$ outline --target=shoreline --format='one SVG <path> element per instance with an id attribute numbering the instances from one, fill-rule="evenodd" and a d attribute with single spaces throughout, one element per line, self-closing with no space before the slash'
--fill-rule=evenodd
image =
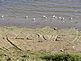
<path id="1" fill-rule="evenodd" d="M 0 26 L 0 37 L 2 41 L 0 41 L 2 43 L 0 47 L 2 46 L 2 47 L 6 46 L 6 48 L 9 48 L 10 46 L 14 46 L 5 39 L 6 37 L 7 36 L 12 43 L 13 43 L 25 51 L 27 50 L 34 51 L 46 50 L 47 51 L 60 51 L 61 48 L 65 50 L 66 51 L 80 51 L 80 48 L 78 47 L 76 47 L 80 45 L 81 44 L 76 45 L 78 44 L 75 44 L 80 42 L 81 31 L 79 31 L 79 30 L 74 28 L 66 29 L 56 29 L 58 28 L 54 29 L 56 28 L 53 29 L 47 26 L 47 27 L 33 29 L 31 28 L 25 28 L 13 26 L 14 27 L 10 26 L 9 27 L 7 26 L 3 26 L 5 27 Z M 72 46 L 76 46 L 75 48 Z M 46 43 L 47 46 L 45 46 Z M 4 41 L 6 40 L 6 42 Z M 2 42 L 3 40 L 4 42 Z M 50 47 L 51 45 L 51 49 Z M 5 46 L 4 44 L 5 43 Z M 62 44 L 59 44 L 60 43 Z"/>

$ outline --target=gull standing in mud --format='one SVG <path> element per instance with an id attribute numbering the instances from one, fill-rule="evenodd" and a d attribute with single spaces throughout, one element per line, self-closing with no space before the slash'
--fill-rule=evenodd
<path id="1" fill-rule="evenodd" d="M 47 21 L 47 16 L 43 15 L 42 17 L 42 21 L 43 20 Z"/>
<path id="2" fill-rule="evenodd" d="M 72 20 L 74 18 L 70 17 L 69 20 Z"/>
<path id="3" fill-rule="evenodd" d="M 36 18 L 33 18 L 33 21 L 36 22 Z"/>
<path id="4" fill-rule="evenodd" d="M 28 19 L 30 17 L 26 16 L 25 15 L 25 19 Z"/>
<path id="5" fill-rule="evenodd" d="M 62 22 L 66 22 L 63 20 L 66 18 L 62 17 L 61 21 L 62 19 Z"/>
<path id="6" fill-rule="evenodd" d="M 70 22 L 74 22 L 71 20 L 74 18 L 71 17 L 68 19 L 72 21 Z"/>
<path id="7" fill-rule="evenodd" d="M 63 17 L 59 17 L 57 18 L 61 20 L 62 18 Z"/>
<path id="8" fill-rule="evenodd" d="M 47 16 L 43 15 L 43 18 L 47 19 Z"/>
<path id="9" fill-rule="evenodd" d="M 66 18 L 62 17 L 62 21 L 63 20 Z"/>
<path id="10" fill-rule="evenodd" d="M 54 15 L 51 17 L 57 19 L 57 16 Z"/>
<path id="11" fill-rule="evenodd" d="M 2 15 L 1 18 L 4 18 L 4 15 Z"/>
<path id="12" fill-rule="evenodd" d="M 2 20 L 4 20 L 4 15 L 1 16 Z"/>
<path id="13" fill-rule="evenodd" d="M 59 17 L 60 20 L 62 20 L 62 22 L 66 22 L 63 20 L 66 18 L 62 17 Z"/>

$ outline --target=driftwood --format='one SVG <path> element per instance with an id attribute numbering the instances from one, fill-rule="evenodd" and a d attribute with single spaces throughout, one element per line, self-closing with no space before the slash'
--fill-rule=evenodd
<path id="1" fill-rule="evenodd" d="M 23 51 L 23 50 L 10 41 L 7 35 L 6 36 L 6 40 L 12 45 L 16 48 L 21 51 Z"/>

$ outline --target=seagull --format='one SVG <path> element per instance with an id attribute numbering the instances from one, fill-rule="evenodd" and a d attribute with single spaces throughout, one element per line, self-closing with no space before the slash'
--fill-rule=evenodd
<path id="1" fill-rule="evenodd" d="M 57 16 L 54 15 L 51 17 L 55 18 Z"/>
<path id="2" fill-rule="evenodd" d="M 36 19 L 37 18 L 33 18 L 34 23 Z"/>
<path id="3" fill-rule="evenodd" d="M 69 20 L 72 20 L 69 22 L 73 22 L 72 19 L 74 18 L 70 17 L 69 16 Z"/>
<path id="4" fill-rule="evenodd" d="M 47 19 L 47 16 L 43 15 L 43 18 Z"/>
<path id="5" fill-rule="evenodd" d="M 4 18 L 4 15 L 2 15 L 1 18 Z"/>
<path id="6" fill-rule="evenodd" d="M 54 15 L 51 17 L 56 18 L 58 18 Z"/>
<path id="7" fill-rule="evenodd" d="M 62 17 L 60 17 L 57 19 L 63 20 Z"/>
<path id="8" fill-rule="evenodd" d="M 59 17 L 59 19 L 62 19 L 62 17 Z"/>
<path id="9" fill-rule="evenodd" d="M 72 20 L 74 18 L 70 17 L 69 20 Z"/>
<path id="10" fill-rule="evenodd" d="M 25 19 L 28 19 L 28 16 L 25 16 Z"/>

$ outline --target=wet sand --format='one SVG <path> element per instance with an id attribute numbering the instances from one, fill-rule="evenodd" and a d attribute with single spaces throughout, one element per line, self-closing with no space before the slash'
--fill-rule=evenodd
<path id="1" fill-rule="evenodd" d="M 32 51 L 36 52 L 39 51 L 54 52 L 61 52 L 60 49 L 62 49 L 66 52 L 81 52 L 81 47 L 80 49 L 81 43 L 81 31 L 78 31 L 78 30 L 74 28 L 66 29 L 59 29 L 61 30 L 57 29 L 53 29 L 49 27 L 39 28 L 34 29 L 28 28 L 10 27 L 12 26 L 8 27 L 6 26 L 4 27 L 0 27 L 0 41 L 1 39 L 0 44 L 1 42 L 0 47 L 0 48 L 13 49 L 13 47 L 17 49 L 17 50 L 24 51 Z"/>

